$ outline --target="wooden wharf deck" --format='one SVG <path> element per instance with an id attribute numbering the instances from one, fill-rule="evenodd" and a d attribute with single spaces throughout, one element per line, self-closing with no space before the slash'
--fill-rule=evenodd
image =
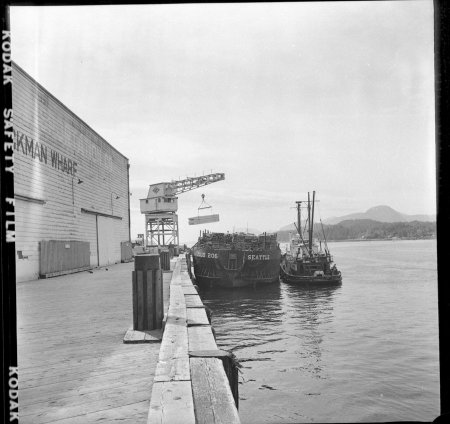
<path id="1" fill-rule="evenodd" d="M 170 301 L 165 323 L 165 327 L 153 386 L 148 417 L 148 424 L 158 423 L 163 424 L 236 424 L 240 422 L 233 394 L 221 358 L 225 356 L 223 351 L 218 350 L 210 323 L 203 304 L 188 274 L 185 258 L 179 258 L 174 270 L 170 285 Z"/>
<path id="2" fill-rule="evenodd" d="M 133 263 L 119 264 L 86 272 L 17 284 L 19 384 L 19 414 L 21 423 L 40 424 L 48 423 L 67 424 L 113 423 L 210 424 L 222 423 L 232 424 L 240 422 L 232 392 L 221 359 L 227 354 L 218 350 L 204 306 L 187 272 L 185 258 L 178 258 L 173 272 L 164 273 L 164 309 L 166 313 L 164 335 L 161 343 L 124 344 L 123 339 L 133 320 L 131 280 Z"/>
<path id="3" fill-rule="evenodd" d="M 123 336 L 132 323 L 131 274 L 134 263 L 125 263 L 97 269 L 91 273 L 85 272 L 41 280 L 17 283 L 18 337 L 19 387 L 19 408 L 20 422 L 26 424 L 56 423 L 63 424 L 115 423 L 136 424 L 147 422 L 151 392 L 161 343 L 123 344 Z M 167 290 L 170 282 L 171 273 L 164 273 L 164 282 Z M 168 305 L 168 290 L 164 294 Z"/>

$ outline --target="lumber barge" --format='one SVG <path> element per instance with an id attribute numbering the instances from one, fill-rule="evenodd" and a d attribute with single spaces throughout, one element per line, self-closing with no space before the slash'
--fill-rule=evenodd
<path id="1" fill-rule="evenodd" d="M 234 388 L 230 387 L 231 370 L 228 353 L 218 349 L 210 322 L 204 305 L 189 275 L 185 258 L 180 256 L 176 262 L 171 281 L 169 305 L 164 322 L 164 331 L 153 384 L 148 419 L 148 423 L 175 424 L 206 424 L 225 423 L 229 424 L 240 423 L 237 407 L 237 377 L 233 383 Z"/>

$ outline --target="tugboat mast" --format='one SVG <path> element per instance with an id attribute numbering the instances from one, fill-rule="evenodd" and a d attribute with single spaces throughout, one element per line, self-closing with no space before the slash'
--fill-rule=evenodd
<path id="1" fill-rule="evenodd" d="M 313 239 L 313 233 L 314 215 L 315 193 L 313 190 L 312 201 L 311 203 L 310 192 L 308 192 L 308 207 L 307 205 L 308 213 L 308 249 L 311 257 L 313 253 L 312 249 Z"/>
<path id="2" fill-rule="evenodd" d="M 297 207 L 297 229 L 299 233 L 299 235 L 302 239 L 301 228 L 301 205 L 302 201 L 296 201 Z"/>

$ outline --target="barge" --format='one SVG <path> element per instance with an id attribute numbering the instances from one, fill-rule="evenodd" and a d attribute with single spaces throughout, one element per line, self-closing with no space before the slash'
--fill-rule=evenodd
<path id="1" fill-rule="evenodd" d="M 199 238 L 198 242 L 192 247 L 191 252 L 195 279 L 199 287 L 219 287 L 230 288 L 252 286 L 279 282 L 279 272 L 281 253 L 276 234 L 270 234 L 264 233 L 258 236 L 247 233 L 217 233 L 204 231 Z"/>

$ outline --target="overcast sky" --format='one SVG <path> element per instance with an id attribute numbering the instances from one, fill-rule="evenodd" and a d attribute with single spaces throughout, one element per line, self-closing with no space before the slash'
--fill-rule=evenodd
<path id="1" fill-rule="evenodd" d="M 294 201 L 305 199 L 308 191 L 316 190 L 319 199 L 318 210 L 322 219 L 366 210 L 381 203 L 407 214 L 435 213 L 434 59 L 433 52 L 433 5 L 431 1 L 413 1 L 216 4 L 50 7 L 11 7 L 12 52 L 13 60 L 130 160 L 131 220 L 131 238 L 144 231 L 144 219 L 139 210 L 139 199 L 146 197 L 149 184 L 213 172 L 225 172 L 225 181 L 179 195 L 180 242 L 195 241 L 200 227 L 187 225 L 187 217 L 196 216 L 203 192 L 221 221 L 206 227 L 213 231 L 224 231 L 247 227 L 271 232 L 295 220 Z"/>

